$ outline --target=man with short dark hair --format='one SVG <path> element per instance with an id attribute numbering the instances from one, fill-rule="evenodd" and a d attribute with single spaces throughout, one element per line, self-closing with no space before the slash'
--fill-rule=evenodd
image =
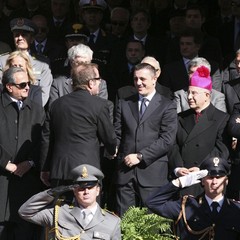
<path id="1" fill-rule="evenodd" d="M 200 166 L 200 171 L 189 173 L 188 175 L 180 177 L 176 179 L 164 186 L 159 188 L 147 201 L 147 205 L 151 211 L 164 217 L 175 220 L 180 239 L 194 240 L 195 239 L 204 239 L 202 240 L 213 239 L 219 240 L 221 239 L 236 240 L 240 238 L 240 228 L 239 224 L 240 218 L 240 203 L 236 201 L 228 199 L 224 194 L 228 181 L 228 176 L 230 172 L 230 165 L 225 158 L 211 157 L 202 162 Z M 195 198 L 193 196 L 187 195 L 179 199 L 175 200 L 174 199 L 176 195 L 182 188 L 186 188 L 201 182 L 205 192 Z"/>
<path id="2" fill-rule="evenodd" d="M 168 182 L 168 159 L 167 154 L 174 142 L 176 136 L 177 126 L 177 118 L 176 107 L 174 102 L 157 93 L 155 87 L 157 79 L 155 68 L 147 63 L 142 63 L 135 66 L 134 75 L 134 81 L 137 93 L 125 99 L 120 99 L 117 107 L 114 126 L 117 137 L 118 152 L 117 161 L 118 161 L 116 182 L 117 192 L 117 212 L 121 217 L 130 206 L 144 206 L 149 193 L 154 189 Z"/>
<path id="3" fill-rule="evenodd" d="M 40 149 L 41 131 L 45 116 L 45 111 L 40 105 L 31 101 L 28 97 L 30 84 L 27 73 L 21 68 L 17 67 L 12 67 L 5 71 L 2 78 L 3 88 L 0 99 L 0 120 L 1 124 L 0 129 L 0 206 L 1 210 L 0 213 L 0 239 L 5 240 L 32 240 L 39 235 L 37 226 L 27 223 L 20 218 L 17 213 L 20 206 L 30 197 L 42 189 L 42 185 L 39 176 L 39 159 Z"/>
<path id="4" fill-rule="evenodd" d="M 120 223 L 120 218 L 113 214 L 105 210 L 101 209 L 96 200 L 100 193 L 101 180 L 103 179 L 104 175 L 99 169 L 87 164 L 83 164 L 78 166 L 71 171 L 72 180 L 72 184 L 67 186 L 62 186 L 44 191 L 39 193 L 34 196 L 21 206 L 19 213 L 22 218 L 26 220 L 46 227 L 50 230 L 49 233 L 54 239 L 73 239 L 74 236 L 76 240 L 100 239 L 119 240 L 121 239 Z M 73 190 L 75 200 L 72 205 L 62 201 L 59 198 L 60 194 Z"/>

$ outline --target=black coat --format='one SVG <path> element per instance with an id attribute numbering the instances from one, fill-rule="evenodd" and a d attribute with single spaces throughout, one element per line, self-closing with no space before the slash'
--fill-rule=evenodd
<path id="1" fill-rule="evenodd" d="M 20 221 L 20 219 L 17 213 L 18 208 L 31 196 L 41 190 L 41 184 L 38 171 L 40 150 L 41 131 L 45 116 L 44 110 L 40 105 L 33 102 L 29 99 L 25 99 L 23 107 L 19 113 L 16 103 L 12 102 L 9 96 L 6 92 L 2 92 L 0 99 L 0 190 L 0 208 L 2 209 L 0 212 L 0 222 L 5 220 Z M 28 160 L 33 160 L 36 165 L 36 169 L 32 168 L 25 174 L 21 178 L 13 174 L 11 174 L 5 170 L 5 168 L 9 160 L 16 164 Z"/>
<path id="2" fill-rule="evenodd" d="M 50 171 L 51 177 L 53 179 L 58 179 L 67 180 L 71 179 L 70 171 L 81 164 L 87 163 L 100 169 L 99 143 L 102 142 L 109 154 L 113 155 L 115 153 L 116 143 L 116 136 L 111 122 L 107 100 L 101 98 L 96 96 L 92 96 L 87 90 L 79 90 L 68 94 L 54 101 L 50 107 L 49 114 L 46 121 L 45 120 L 43 135 L 41 157 L 41 165 L 43 171 Z"/>

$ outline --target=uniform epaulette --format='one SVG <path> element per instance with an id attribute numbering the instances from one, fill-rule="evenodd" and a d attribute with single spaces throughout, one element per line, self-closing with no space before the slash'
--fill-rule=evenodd
<path id="1" fill-rule="evenodd" d="M 228 205 L 230 202 L 231 202 L 240 204 L 240 201 L 239 200 L 231 199 L 227 198 Z"/>
<path id="2" fill-rule="evenodd" d="M 105 215 L 106 213 L 106 212 L 114 216 L 118 217 L 115 213 L 106 209 L 101 209 L 102 214 Z"/>

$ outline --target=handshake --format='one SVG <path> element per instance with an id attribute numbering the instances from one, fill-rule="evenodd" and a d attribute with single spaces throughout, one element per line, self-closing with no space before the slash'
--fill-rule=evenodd
<path id="1" fill-rule="evenodd" d="M 70 191 L 79 186 L 78 184 L 72 184 L 74 185 L 63 186 L 59 186 L 48 190 L 47 193 L 52 196 L 55 197 L 59 196 L 64 193 Z"/>
<path id="2" fill-rule="evenodd" d="M 206 176 L 207 176 L 208 172 L 208 170 L 202 170 L 198 171 L 192 172 L 184 176 L 178 178 L 172 181 L 172 182 L 174 185 L 182 188 L 191 186 L 195 184 L 200 183 L 200 179 L 201 179 Z"/>

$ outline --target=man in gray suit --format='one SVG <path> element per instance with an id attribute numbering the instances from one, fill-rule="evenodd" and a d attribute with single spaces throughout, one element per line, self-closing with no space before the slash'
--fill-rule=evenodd
<path id="1" fill-rule="evenodd" d="M 33 72 L 36 78 L 36 84 L 40 86 L 42 90 L 42 103 L 44 107 L 47 102 L 49 97 L 50 87 L 52 83 L 52 75 L 48 64 L 48 59 L 43 56 L 37 56 L 39 55 L 34 56 L 29 52 L 30 46 L 34 39 L 34 35 L 38 30 L 35 24 L 31 20 L 24 18 L 16 18 L 11 20 L 10 24 L 11 30 L 13 34 L 16 50 L 20 50 L 26 52 L 30 59 L 31 64 L 33 68 Z M 6 63 L 6 61 L 10 54 L 5 54 L 0 57 L 0 80 L 2 77 L 2 73 Z"/>
<path id="2" fill-rule="evenodd" d="M 174 101 L 176 102 L 177 106 L 177 111 L 178 113 L 189 109 L 190 108 L 188 102 L 188 89 L 186 88 L 187 89 L 182 89 L 175 92 L 174 93 Z M 218 109 L 224 112 L 226 112 L 226 108 L 225 95 L 222 93 L 214 89 L 212 89 L 211 94 L 211 103 Z M 203 66 L 204 66 L 209 69 L 210 72 L 211 70 L 211 66 L 209 62 L 204 58 L 200 57 L 196 57 L 189 62 L 188 69 L 189 79 L 191 76 L 198 67 Z"/>
<path id="3" fill-rule="evenodd" d="M 121 217 L 130 206 L 145 206 L 145 201 L 151 191 L 160 186 L 168 182 L 168 159 L 167 154 L 174 142 L 177 130 L 177 117 L 176 106 L 174 102 L 157 93 L 155 88 L 157 79 L 156 73 L 156 69 L 152 66 L 146 63 L 141 63 L 135 66 L 134 75 L 134 82 L 137 89 L 138 93 L 125 99 L 120 99 L 116 110 L 115 127 L 118 143 L 118 154 L 117 159 L 118 163 L 117 172 L 117 212 Z"/>
<path id="4" fill-rule="evenodd" d="M 25 220 L 47 227 L 52 238 L 48 239 L 69 239 L 73 237 L 77 240 L 103 239 L 116 240 L 121 240 L 120 223 L 120 218 L 106 210 L 101 209 L 96 200 L 100 193 L 100 187 L 102 178 L 104 177 L 102 172 L 98 169 L 88 164 L 83 164 L 72 170 L 73 185 L 63 186 L 58 187 L 41 192 L 35 195 L 22 205 L 19 211 L 20 216 Z M 59 198 L 61 194 L 72 190 L 75 196 L 75 200 L 72 205 L 65 202 Z"/>
<path id="5" fill-rule="evenodd" d="M 54 78 L 50 91 L 49 106 L 58 98 L 72 92 L 73 90 L 72 85 L 72 81 L 71 77 L 64 75 L 62 75 L 55 78 Z M 72 46 L 68 51 L 68 59 L 72 68 L 77 66 L 82 63 L 89 63 L 92 61 L 93 51 L 87 46 L 83 44 L 79 44 L 75 46 Z M 100 90 L 98 96 L 103 98 L 106 99 L 108 98 L 107 87 L 106 81 L 102 79 L 100 85 Z"/>

